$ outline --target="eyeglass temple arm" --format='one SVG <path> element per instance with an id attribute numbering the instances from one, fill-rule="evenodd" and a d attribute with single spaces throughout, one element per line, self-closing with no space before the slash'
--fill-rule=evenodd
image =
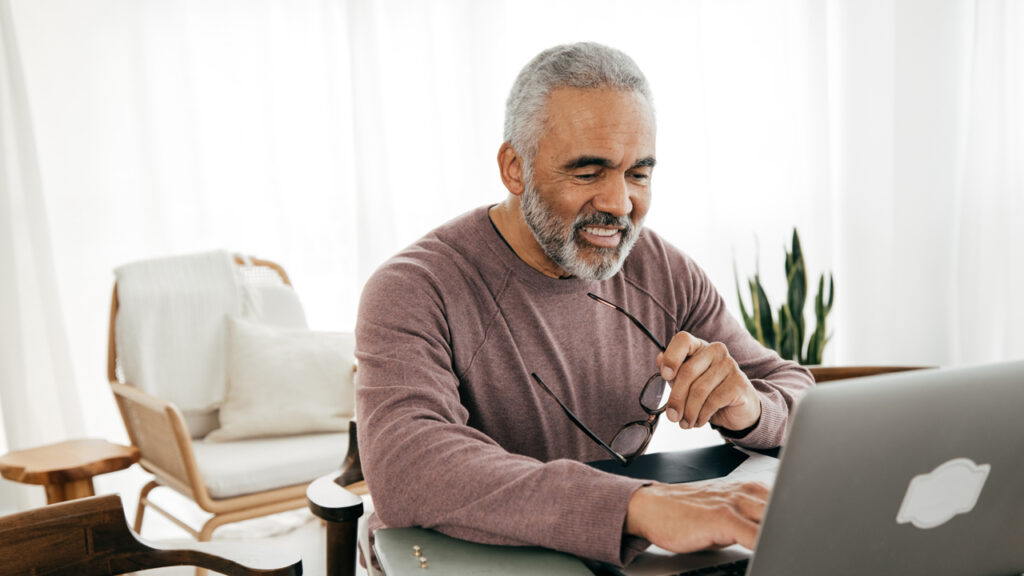
<path id="1" fill-rule="evenodd" d="M 558 397 L 540 378 L 536 373 L 530 373 L 534 380 L 541 386 L 543 390 L 555 400 L 572 422 L 594 441 L 601 446 L 618 461 L 625 466 L 628 462 L 627 459 L 615 451 L 586 426 L 580 420 Z"/>
<path id="2" fill-rule="evenodd" d="M 647 336 L 660 350 L 664 352 L 666 348 L 657 337 L 653 335 L 645 325 L 627 311 L 612 303 L 592 293 L 588 292 L 588 296 L 596 301 L 617 311 L 623 314 Z"/>

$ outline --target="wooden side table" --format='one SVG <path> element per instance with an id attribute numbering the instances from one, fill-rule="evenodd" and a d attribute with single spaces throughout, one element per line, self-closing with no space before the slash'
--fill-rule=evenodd
<path id="1" fill-rule="evenodd" d="M 110 443 L 102 439 L 76 439 L 40 447 L 10 452 L 0 457 L 0 476 L 18 482 L 45 486 L 48 504 L 95 495 L 92 478 L 97 475 L 125 469 L 139 460 L 138 448 Z"/>

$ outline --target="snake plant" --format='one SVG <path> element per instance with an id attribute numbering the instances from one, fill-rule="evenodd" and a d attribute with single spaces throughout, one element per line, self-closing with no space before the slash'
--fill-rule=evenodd
<path id="1" fill-rule="evenodd" d="M 734 264 L 734 272 L 737 294 L 744 323 L 748 331 L 764 346 L 775 350 L 783 358 L 797 361 L 802 364 L 820 364 L 825 347 L 830 338 L 826 330 L 826 320 L 832 308 L 834 296 L 834 280 L 832 274 L 828 274 L 828 286 L 826 290 L 824 273 L 820 276 L 814 306 L 816 325 L 805 345 L 806 331 L 804 317 L 804 310 L 807 294 L 807 274 L 798 234 L 794 227 L 791 250 L 786 250 L 785 269 L 788 289 L 786 301 L 778 308 L 777 318 L 761 282 L 759 271 L 747 280 L 751 302 L 749 312 L 745 303 Z"/>

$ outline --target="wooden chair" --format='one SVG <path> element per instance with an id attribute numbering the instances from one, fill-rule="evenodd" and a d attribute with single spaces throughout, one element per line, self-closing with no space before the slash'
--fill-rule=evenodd
<path id="1" fill-rule="evenodd" d="M 164 548 L 142 541 L 128 526 L 119 495 L 108 495 L 73 500 L 0 518 L 0 574 L 73 574 L 81 576 L 104 576 L 162 567 L 183 565 L 200 567 L 233 576 L 297 576 L 302 574 L 301 560 L 295 554 L 262 550 L 257 554 L 224 544 L 197 544 L 184 548 Z"/>
<path id="2" fill-rule="evenodd" d="M 220 496 L 213 495 L 203 465 L 201 450 L 219 450 L 233 456 L 245 450 L 253 452 L 255 442 L 245 440 L 208 445 L 196 438 L 181 410 L 173 403 L 154 396 L 121 379 L 116 341 L 116 320 L 119 310 L 118 287 L 115 283 L 112 297 L 107 360 L 108 379 L 133 446 L 137 447 L 141 456 L 140 465 L 155 477 L 141 490 L 133 529 L 141 534 L 145 508 L 153 508 L 202 542 L 209 541 L 215 529 L 226 524 L 305 507 L 307 486 L 311 481 L 337 467 L 348 440 L 344 432 L 272 439 L 289 458 L 299 459 L 298 452 L 315 454 L 316 462 L 301 462 L 302 466 L 282 462 L 266 451 L 254 453 L 253 463 L 296 471 L 290 475 L 306 474 L 285 484 L 253 492 Z M 213 515 L 198 531 L 150 499 L 150 492 L 161 486 L 169 487 L 192 500 L 203 510 Z M 255 259 L 241 269 L 242 274 L 261 282 L 290 287 L 291 283 L 283 268 L 274 262 Z M 240 477 L 252 477 L 253 473 L 239 470 Z M 303 450 L 288 450 L 289 445 L 299 447 L 304 442 Z M 236 258 L 236 264 L 242 266 L 242 258 Z M 311 450 L 310 442 L 318 442 Z"/>

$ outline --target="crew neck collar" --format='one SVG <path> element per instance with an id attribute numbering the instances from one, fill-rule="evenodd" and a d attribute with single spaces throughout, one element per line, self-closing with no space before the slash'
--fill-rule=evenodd
<path id="1" fill-rule="evenodd" d="M 491 240 L 488 244 L 496 255 L 512 272 L 515 279 L 534 288 L 561 293 L 567 293 L 591 290 L 599 281 L 586 280 L 571 276 L 566 278 L 553 278 L 534 268 L 521 259 L 498 229 L 490 216 L 490 210 L 494 204 L 479 208 L 478 217 L 481 235 Z"/>

